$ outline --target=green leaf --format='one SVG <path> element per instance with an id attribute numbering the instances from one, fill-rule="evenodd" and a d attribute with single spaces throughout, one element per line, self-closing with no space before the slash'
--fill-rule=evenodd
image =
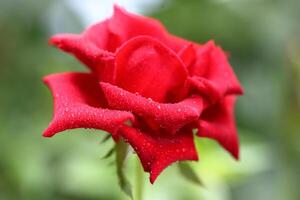
<path id="1" fill-rule="evenodd" d="M 202 187 L 204 186 L 203 182 L 201 180 L 197 175 L 193 168 L 187 163 L 183 162 L 179 162 L 178 164 L 179 170 L 182 176 L 189 181 L 194 183 Z"/>
<path id="2" fill-rule="evenodd" d="M 111 135 L 110 134 L 106 134 L 100 142 L 100 144 L 104 143 L 110 139 L 111 137 Z"/>
<path id="3" fill-rule="evenodd" d="M 117 174 L 119 181 L 119 185 L 122 191 L 132 199 L 133 199 L 132 188 L 130 183 L 126 177 L 124 173 L 124 164 L 129 151 L 129 148 L 127 143 L 126 143 L 122 140 L 121 139 L 118 143 L 117 142 L 115 147 L 116 153 L 116 158 L 117 170 Z"/>

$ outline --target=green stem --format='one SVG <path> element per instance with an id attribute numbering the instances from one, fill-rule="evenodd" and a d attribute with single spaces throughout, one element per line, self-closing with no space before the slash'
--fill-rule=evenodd
<path id="1" fill-rule="evenodd" d="M 136 172 L 135 189 L 136 191 L 135 198 L 136 196 L 135 200 L 142 200 L 143 198 L 144 181 L 144 175 L 143 170 L 138 158 L 136 160 Z"/>

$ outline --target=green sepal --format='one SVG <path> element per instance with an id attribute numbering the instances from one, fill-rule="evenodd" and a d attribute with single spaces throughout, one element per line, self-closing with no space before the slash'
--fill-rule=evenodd
<path id="1" fill-rule="evenodd" d="M 112 156 L 115 151 L 115 146 L 114 146 L 100 159 L 106 159 Z"/>
<path id="2" fill-rule="evenodd" d="M 178 166 L 180 173 L 183 177 L 189 181 L 202 187 L 204 187 L 204 185 L 202 181 L 191 166 L 188 163 L 184 162 L 180 162 L 179 161 Z"/>
<path id="3" fill-rule="evenodd" d="M 111 135 L 110 134 L 106 134 L 102 139 L 100 142 L 100 144 L 102 144 L 109 140 L 111 137 Z"/>
<path id="4" fill-rule="evenodd" d="M 128 144 L 123 141 L 124 140 L 120 140 L 115 144 L 116 160 L 117 174 L 119 182 L 119 185 L 122 191 L 127 195 L 133 200 L 132 187 L 130 183 L 126 177 L 124 173 L 124 164 L 126 160 L 126 158 L 129 152 L 129 148 Z"/>

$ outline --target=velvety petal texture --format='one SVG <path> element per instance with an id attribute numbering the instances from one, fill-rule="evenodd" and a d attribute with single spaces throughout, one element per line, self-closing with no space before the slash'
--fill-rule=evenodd
<path id="1" fill-rule="evenodd" d="M 110 107 L 114 109 L 130 111 L 136 115 L 142 117 L 146 121 L 153 122 L 160 128 L 167 129 L 169 132 L 171 134 L 175 132 L 180 128 L 192 122 L 196 121 L 199 117 L 202 111 L 202 98 L 196 96 L 188 98 L 180 102 L 171 104 L 171 103 L 164 104 L 153 101 L 152 99 L 143 97 L 138 94 L 134 94 L 124 90 L 116 86 L 111 85 L 108 83 L 101 83 L 101 86 Z M 151 126 L 151 123 L 148 124 Z"/>
<path id="2" fill-rule="evenodd" d="M 91 74 L 81 73 L 63 73 L 61 74 L 56 74 L 45 77 L 43 81 L 47 84 L 53 95 L 54 101 L 54 117 L 48 128 L 44 132 L 44 136 L 50 137 L 57 133 L 68 129 L 81 128 L 92 128 L 104 130 L 114 134 L 120 126 L 127 120 L 133 120 L 134 116 L 130 112 L 105 109 L 100 107 L 105 106 L 105 101 L 102 96 L 96 79 Z"/>
<path id="3" fill-rule="evenodd" d="M 237 159 L 239 158 L 239 145 L 238 138 L 235 121 L 234 116 L 234 106 L 236 98 L 233 96 L 226 96 L 223 100 L 219 102 L 215 105 L 208 109 L 204 111 L 198 123 L 198 131 L 197 135 L 201 137 L 206 137 L 211 138 L 217 141 L 229 152 Z"/>
<path id="4" fill-rule="evenodd" d="M 234 73 L 232 68 L 228 62 L 227 56 L 223 50 L 219 47 L 215 45 L 213 41 L 210 41 L 197 50 L 195 61 L 192 65 L 188 66 L 189 68 L 189 72 L 191 77 L 195 77 L 193 85 L 198 85 L 203 83 L 196 84 L 197 80 L 202 80 L 199 82 L 203 82 L 203 80 L 197 78 L 200 77 L 206 79 L 207 86 L 210 87 L 213 85 L 217 89 L 221 96 L 232 94 L 238 95 L 243 93 L 243 90 L 239 82 Z M 199 92 L 201 93 L 207 88 L 199 88 Z"/>
<path id="5" fill-rule="evenodd" d="M 160 172 L 172 163 L 177 161 L 188 160 L 198 160 L 198 158 L 193 139 L 193 134 L 191 130 L 187 131 L 188 130 L 181 131 L 175 136 L 169 136 L 165 137 L 159 136 L 152 136 L 151 133 L 142 132 L 136 129 L 129 127 L 125 126 L 120 129 L 121 136 L 125 138 L 125 141 L 129 142 L 134 149 L 137 153 L 141 161 L 145 171 L 150 173 L 150 182 L 153 184 Z"/>
<path id="6" fill-rule="evenodd" d="M 243 94 L 243 90 L 229 62 L 226 53 L 211 40 L 203 45 L 177 37 L 169 33 L 160 22 L 154 19 L 129 13 L 122 8 L 115 6 L 113 16 L 88 28 L 80 34 L 57 34 L 50 38 L 49 43 L 54 46 L 74 56 L 89 68 L 89 72 L 85 73 L 73 72 L 49 75 L 45 77 L 44 81 L 52 93 L 54 100 L 54 113 L 52 121 L 44 132 L 44 136 L 49 137 L 65 130 L 79 128 L 91 128 L 104 130 L 112 134 L 115 140 L 122 139 L 132 146 L 140 159 L 145 171 L 150 173 L 150 182 L 153 183 L 161 172 L 172 163 L 184 160 L 198 160 L 198 156 L 195 148 L 193 131 L 197 130 L 197 138 L 206 137 L 217 141 L 237 159 L 239 155 L 239 144 L 234 115 L 234 105 L 237 95 Z"/>
<path id="7" fill-rule="evenodd" d="M 195 45 L 191 43 L 187 45 L 182 49 L 180 50 L 178 54 L 180 58 L 181 58 L 183 62 L 186 66 L 187 67 L 191 66 L 195 61 L 196 55 L 196 50 L 194 46 Z"/>
<path id="8" fill-rule="evenodd" d="M 182 90 L 188 75 L 186 68 L 180 58 L 170 49 L 157 40 L 147 36 L 140 36 L 132 39 L 125 43 L 116 53 L 115 66 L 115 84 L 131 92 L 136 92 L 145 97 L 151 98 L 156 101 L 161 102 L 165 102 L 169 99 L 173 99 L 177 92 Z"/>
<path id="9" fill-rule="evenodd" d="M 184 46 L 189 43 L 189 42 L 181 38 L 169 34 L 162 24 L 157 20 L 150 18 L 129 13 L 124 9 L 118 6 L 114 6 L 114 13 L 112 17 L 109 21 L 109 30 L 116 36 L 121 44 L 134 37 L 145 35 L 155 38 L 161 42 L 168 46 L 176 52 L 180 50 Z"/>
<path id="10" fill-rule="evenodd" d="M 49 43 L 56 46 L 66 52 L 70 53 L 76 57 L 88 67 L 92 70 L 93 73 L 99 77 L 99 79 L 107 81 L 112 82 L 114 67 L 113 65 L 114 61 L 114 54 L 110 52 L 105 50 L 106 49 L 102 48 L 107 46 L 103 43 L 98 42 L 95 38 L 96 37 L 94 31 L 99 31 L 101 36 L 101 32 L 100 30 L 106 27 L 107 22 L 102 22 L 104 23 L 97 24 L 89 28 L 87 31 L 80 35 L 70 34 L 59 34 L 52 37 L 49 41 Z"/>

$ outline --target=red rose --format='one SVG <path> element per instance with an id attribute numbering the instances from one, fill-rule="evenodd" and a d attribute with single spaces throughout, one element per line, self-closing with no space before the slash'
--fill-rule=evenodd
<path id="1" fill-rule="evenodd" d="M 70 72 L 51 75 L 44 78 L 45 83 L 49 86 L 54 98 L 54 117 L 48 128 L 44 131 L 44 136 L 50 137 L 57 133 L 67 129 L 82 128 L 92 128 L 104 130 L 112 134 L 115 140 L 121 137 L 132 146 L 137 153 L 146 172 L 150 172 L 150 180 L 152 184 L 162 170 L 174 162 L 184 160 L 198 160 L 193 139 L 193 129 L 197 129 L 197 135 L 201 137 L 207 137 L 215 139 L 236 158 L 238 158 L 239 148 L 234 118 L 234 109 L 235 95 L 242 94 L 242 89 L 231 67 L 223 50 L 211 41 L 202 45 L 176 37 L 167 32 L 161 23 L 153 19 L 128 13 L 115 5 L 114 14 L 111 18 L 90 27 L 80 35 L 72 34 L 59 34 L 52 37 L 50 43 L 66 52 L 71 53 L 87 66 L 91 72 L 87 73 Z M 128 120 L 131 125 L 126 125 Z"/>

